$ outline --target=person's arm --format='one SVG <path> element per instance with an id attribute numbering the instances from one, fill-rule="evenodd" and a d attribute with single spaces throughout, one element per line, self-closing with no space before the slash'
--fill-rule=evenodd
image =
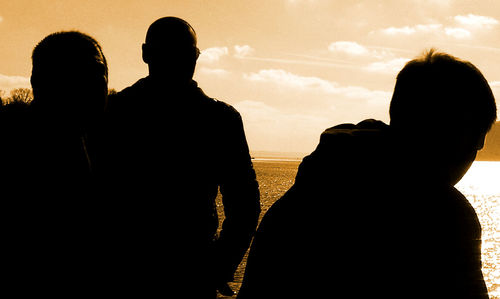
<path id="1" fill-rule="evenodd" d="M 473 252 L 473 256 L 475 256 L 475 262 L 470 266 L 472 266 L 466 277 L 464 277 L 464 281 L 468 284 L 471 296 L 471 298 L 477 298 L 488 299 L 489 297 L 488 292 L 483 275 L 482 271 L 481 252 L 481 240 L 480 238 L 474 241 L 473 248 L 474 246 Z"/>
<path id="2" fill-rule="evenodd" d="M 456 284 L 462 288 L 462 293 L 467 294 L 466 298 L 478 298 L 485 299 L 489 298 L 488 291 L 484 279 L 482 271 L 481 244 L 482 242 L 481 237 L 482 231 L 480 222 L 474 209 L 465 197 L 461 196 L 462 209 L 456 209 L 463 212 L 457 215 L 457 229 L 459 238 L 458 242 L 459 246 L 456 250 L 458 253 L 457 262 L 459 266 L 457 280 Z"/>
<path id="3" fill-rule="evenodd" d="M 221 156 L 221 173 L 220 190 L 222 197 L 225 217 L 219 237 L 216 243 L 216 247 L 218 266 L 218 279 L 225 282 L 232 281 L 234 273 L 249 246 L 256 229 L 260 210 L 260 198 L 258 185 L 252 163 L 240 114 L 235 110 L 229 107 L 230 111 L 227 123 L 223 129 L 225 133 L 221 135 L 223 152 Z"/>

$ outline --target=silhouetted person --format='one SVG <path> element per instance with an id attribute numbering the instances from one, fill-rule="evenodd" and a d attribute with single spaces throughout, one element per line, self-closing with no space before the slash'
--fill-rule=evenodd
<path id="1" fill-rule="evenodd" d="M 116 244 L 127 243 L 116 251 L 127 258 L 123 273 L 129 273 L 130 281 L 125 287 L 136 288 L 143 286 L 165 295 L 181 295 L 196 298 L 214 298 L 217 289 L 227 293 L 227 282 L 233 280 L 233 274 L 247 249 L 256 228 L 260 208 L 258 187 L 239 113 L 229 105 L 205 95 L 192 78 L 199 53 L 195 31 L 186 21 L 173 17 L 165 17 L 154 22 L 148 29 L 145 42 L 142 46 L 142 56 L 149 69 L 149 75 L 110 98 L 108 109 L 109 141 L 106 172 L 109 183 L 110 197 L 117 198 L 118 233 Z M 225 216 L 220 235 L 216 237 L 218 220 L 215 200 L 220 187 Z"/>
<path id="2" fill-rule="evenodd" d="M 356 124 L 343 124 L 327 129 L 322 135 L 316 150 L 304 159 L 299 167 L 295 182 L 291 189 L 268 210 L 259 227 L 250 250 L 244 280 L 237 298 L 488 298 L 481 270 L 481 227 L 474 210 L 463 195 L 453 187 L 466 172 L 475 158 L 476 153 L 483 145 L 485 136 L 496 118 L 495 100 L 486 79 L 471 63 L 432 50 L 423 56 L 407 63 L 398 75 L 390 109 L 390 126 L 375 120 L 366 120 Z"/>
<path id="3" fill-rule="evenodd" d="M 95 204 L 99 198 L 93 193 L 93 170 L 92 155 L 95 147 L 89 136 L 104 111 L 107 89 L 107 64 L 98 42 L 88 35 L 74 31 L 52 33 L 39 42 L 33 50 L 32 59 L 33 65 L 31 79 L 34 97 L 30 104 L 5 105 L 0 113 L 2 125 L 1 173 L 2 195 L 2 250 L 5 258 L 2 263 L 3 291 L 23 297 L 28 296 L 72 297 L 93 294 L 91 290 L 96 284 L 96 258 L 100 255 L 96 238 L 96 213 L 101 207 Z"/>

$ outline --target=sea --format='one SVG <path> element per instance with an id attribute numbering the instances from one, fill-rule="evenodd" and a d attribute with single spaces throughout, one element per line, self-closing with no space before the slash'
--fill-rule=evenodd
<path id="1" fill-rule="evenodd" d="M 491 299 L 500 299 L 500 162 L 476 161 L 462 179 L 456 186 L 467 198 L 476 211 L 482 226 L 482 251 L 483 273 L 488 290 Z M 260 188 L 262 213 L 261 218 L 273 203 L 278 199 L 293 185 L 300 159 L 283 159 L 272 157 L 274 158 L 254 158 L 253 162 Z M 247 254 L 236 271 L 234 281 L 229 284 L 236 293 L 240 288 L 244 273 Z M 220 194 L 217 201 L 219 220 L 223 220 L 223 209 Z M 234 298 L 237 296 L 225 297 L 219 294 L 219 298 Z"/>

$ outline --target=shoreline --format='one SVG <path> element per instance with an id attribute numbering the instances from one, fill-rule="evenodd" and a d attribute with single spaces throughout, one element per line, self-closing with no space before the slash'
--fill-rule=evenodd
<path id="1" fill-rule="evenodd" d="M 252 162 L 256 161 L 257 162 L 301 162 L 302 160 L 302 158 L 280 158 L 268 157 L 270 158 L 264 157 L 261 157 L 257 158 L 251 158 Z"/>

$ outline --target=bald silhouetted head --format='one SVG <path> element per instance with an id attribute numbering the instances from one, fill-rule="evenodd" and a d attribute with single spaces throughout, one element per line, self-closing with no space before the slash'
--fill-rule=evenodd
<path id="1" fill-rule="evenodd" d="M 196 62 L 199 55 L 199 51 L 196 46 L 197 42 L 196 34 L 193 28 L 185 21 L 176 17 L 165 17 L 157 20 L 150 26 L 147 32 L 145 42 L 142 47 L 144 62 L 148 64 L 150 78 L 165 80 L 169 83 L 175 84 L 190 82 L 194 73 Z"/>

